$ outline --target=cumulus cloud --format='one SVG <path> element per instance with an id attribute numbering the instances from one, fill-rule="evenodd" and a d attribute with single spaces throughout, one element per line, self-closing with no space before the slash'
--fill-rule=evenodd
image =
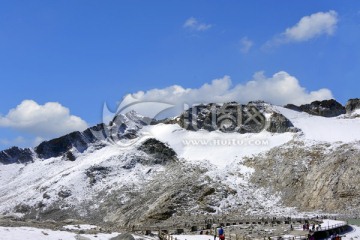
<path id="1" fill-rule="evenodd" d="M 240 41 L 240 46 L 241 44 L 240 51 L 243 53 L 248 53 L 254 44 L 253 41 L 252 41 L 246 37 L 243 37 Z"/>
<path id="2" fill-rule="evenodd" d="M 322 35 L 326 35 L 330 36 L 333 35 L 336 29 L 338 21 L 338 15 L 336 11 L 331 10 L 327 12 L 321 12 L 315 13 L 311 15 L 302 17 L 299 22 L 295 25 L 286 29 L 285 31 L 267 43 L 267 45 L 277 45 L 285 43 L 296 42 L 300 42 L 307 41 Z"/>
<path id="3" fill-rule="evenodd" d="M 134 94 L 130 94 L 125 96 L 120 106 L 125 106 L 122 112 L 134 110 L 146 116 L 154 116 L 162 110 L 167 109 L 166 111 L 158 115 L 157 118 L 175 116 L 181 113 L 185 108 L 194 104 L 205 103 L 221 103 L 233 101 L 244 103 L 255 100 L 262 100 L 279 105 L 284 105 L 289 103 L 298 104 L 308 103 L 317 100 L 321 100 L 333 98 L 332 92 L 326 88 L 313 91 L 309 91 L 302 87 L 296 77 L 292 76 L 286 72 L 281 71 L 270 77 L 266 77 L 262 71 L 254 74 L 253 79 L 243 84 L 233 85 L 230 77 L 228 76 L 213 80 L 211 83 L 207 83 L 198 88 L 183 88 L 182 86 L 176 85 L 161 89 L 153 89 L 145 92 L 141 91 Z M 151 102 L 153 107 L 150 107 L 145 104 Z M 159 104 L 158 108 L 156 104 Z M 162 105 L 167 104 L 168 106 Z"/>
<path id="4" fill-rule="evenodd" d="M 4 116 L 0 116 L 0 127 L 5 127 L 12 128 L 25 133 L 29 133 L 37 137 L 35 141 L 39 143 L 40 139 L 58 136 L 77 130 L 83 130 L 87 128 L 87 123 L 79 117 L 70 114 L 69 109 L 56 102 L 49 102 L 43 105 L 40 105 L 32 100 L 23 100 L 16 108 L 12 109 Z"/>
<path id="5" fill-rule="evenodd" d="M 287 29 L 284 33 L 285 37 L 290 40 L 295 41 L 306 41 L 312 38 L 316 37 L 320 35 L 332 35 L 335 31 L 338 20 L 336 11 L 332 10 L 328 12 L 320 12 L 307 16 L 303 17 L 296 25 L 292 27 Z"/>
<path id="6" fill-rule="evenodd" d="M 200 22 L 195 18 L 193 17 L 191 17 L 187 19 L 183 25 L 183 27 L 191 30 L 200 31 L 205 31 L 211 28 L 213 26 L 210 24 L 208 24 Z"/>

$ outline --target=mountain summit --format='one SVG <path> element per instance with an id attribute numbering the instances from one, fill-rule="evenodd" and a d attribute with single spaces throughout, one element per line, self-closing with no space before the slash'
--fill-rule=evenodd
<path id="1" fill-rule="evenodd" d="M 305 212 L 322 211 L 328 213 L 359 214 L 358 203 L 360 199 L 358 183 L 360 179 L 358 163 L 360 154 L 360 119 L 357 114 L 360 108 L 359 99 L 351 99 L 345 107 L 333 100 L 317 102 L 302 106 L 288 105 L 281 107 L 258 101 L 242 105 L 237 103 L 207 104 L 196 106 L 173 118 L 157 121 L 131 112 L 117 116 L 108 124 L 100 124 L 81 132 L 75 132 L 42 143 L 33 149 L 22 149 L 15 147 L 0 152 L 0 213 L 8 216 L 44 220 L 80 219 L 95 223 L 104 222 L 118 225 L 149 224 L 183 219 L 186 214 L 224 214 L 242 216 L 259 216 L 300 215 Z"/>

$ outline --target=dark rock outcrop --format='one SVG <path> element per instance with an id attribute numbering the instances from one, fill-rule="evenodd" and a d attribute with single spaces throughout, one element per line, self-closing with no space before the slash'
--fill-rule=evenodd
<path id="1" fill-rule="evenodd" d="M 43 159 L 62 156 L 63 160 L 74 161 L 76 160 L 76 156 L 73 151 L 82 153 L 89 148 L 90 145 L 96 145 L 97 149 L 101 148 L 105 145 L 100 141 L 105 140 L 111 142 L 115 142 L 122 139 L 131 139 L 137 137 L 137 131 L 144 126 L 151 123 L 152 119 L 139 115 L 134 111 L 128 113 L 116 115 L 109 125 L 101 124 L 91 127 L 82 132 L 77 131 L 48 141 L 45 141 L 38 145 L 34 150 L 36 156 Z M 0 152 L 0 163 L 7 164 L 16 162 L 21 163 L 31 161 L 33 160 L 31 149 L 22 149 L 15 147 Z"/>
<path id="2" fill-rule="evenodd" d="M 101 180 L 106 177 L 106 175 L 112 170 L 108 167 L 100 166 L 91 166 L 85 173 L 86 175 L 89 179 L 89 183 L 92 187 L 97 181 Z"/>
<path id="3" fill-rule="evenodd" d="M 298 131 L 300 130 L 294 127 L 294 126 L 289 119 L 288 119 L 283 115 L 279 113 L 274 112 L 271 116 L 269 120 L 269 124 L 267 128 L 267 131 L 274 133 L 296 132 Z"/>
<path id="4" fill-rule="evenodd" d="M 59 197 L 64 198 L 70 197 L 72 195 L 71 190 L 65 189 L 63 189 L 59 191 L 58 194 Z"/>
<path id="5" fill-rule="evenodd" d="M 176 154 L 174 150 L 162 142 L 156 139 L 152 138 L 151 138 L 149 139 L 148 139 L 139 146 L 138 149 L 150 155 L 156 161 L 152 163 L 155 164 L 164 164 L 169 161 L 174 161 L 176 158 Z M 141 161 L 141 163 L 145 164 L 147 162 Z"/>
<path id="6" fill-rule="evenodd" d="M 354 98 L 356 99 L 349 99 L 346 104 L 345 109 L 346 107 L 346 113 L 349 114 L 353 112 L 354 110 L 359 109 L 360 109 L 360 99 L 358 98 Z"/>
<path id="7" fill-rule="evenodd" d="M 147 117 L 142 116 L 138 114 L 134 111 L 131 111 L 125 114 L 117 114 L 109 124 L 109 130 L 108 137 L 109 137 L 113 140 L 128 139 L 132 139 L 137 137 L 137 134 L 138 130 L 142 128 L 143 126 L 150 125 L 152 121 L 152 119 Z"/>
<path id="8" fill-rule="evenodd" d="M 75 160 L 73 154 L 70 154 L 69 150 L 75 148 L 78 152 L 82 153 L 88 148 L 90 144 L 106 138 L 106 126 L 103 124 L 99 124 L 99 125 L 89 128 L 83 132 L 73 132 L 64 136 L 47 141 L 43 142 L 35 148 L 35 152 L 39 158 L 47 159 L 53 157 L 57 157 L 65 155 L 66 159 L 73 161 Z"/>
<path id="9" fill-rule="evenodd" d="M 193 106 L 181 114 L 178 121 L 179 125 L 187 130 L 196 131 L 201 129 L 209 131 L 213 131 L 218 130 L 224 132 L 253 133 L 258 133 L 262 131 L 266 124 L 266 119 L 260 109 L 258 109 L 256 105 L 251 103 L 244 105 L 234 102 L 226 103 L 220 105 L 211 103 L 206 105 Z"/>
<path id="10" fill-rule="evenodd" d="M 303 111 L 302 108 L 293 104 L 288 104 L 283 107 L 296 111 L 301 112 Z"/>
<path id="11" fill-rule="evenodd" d="M 115 116 L 108 126 L 104 124 L 99 124 L 90 128 L 89 128 L 82 132 L 73 132 L 64 136 L 44 142 L 35 148 L 35 151 L 39 158 L 47 159 L 53 157 L 64 156 L 65 160 L 75 161 L 75 157 L 70 150 L 75 149 L 76 151 L 81 153 L 88 149 L 89 145 L 105 140 L 116 141 L 122 139 L 131 139 L 137 137 L 137 132 L 141 127 L 150 123 L 150 119 L 136 114 L 135 112 L 130 112 L 124 115 L 120 114 Z"/>
<path id="12" fill-rule="evenodd" d="M 292 104 L 288 104 L 283 107 L 297 111 L 300 111 L 308 113 L 312 115 L 314 115 L 326 117 L 335 117 L 346 113 L 345 107 L 340 104 L 340 103 L 333 99 L 329 100 L 317 101 L 315 101 L 309 104 L 298 106 Z"/>
<path id="13" fill-rule="evenodd" d="M 2 151 L 0 151 L 0 163 L 4 164 L 19 163 L 23 163 L 32 162 L 33 160 L 33 152 L 28 148 L 23 149 L 16 147 L 12 147 L 12 148 Z"/>
<path id="14" fill-rule="evenodd" d="M 38 146 L 35 149 L 35 151 L 40 158 L 48 159 L 46 158 L 48 158 L 61 156 L 67 152 L 74 147 L 75 148 L 80 152 L 82 152 L 87 149 L 87 142 L 86 140 L 80 132 L 74 132 L 58 138 L 43 142 Z"/>

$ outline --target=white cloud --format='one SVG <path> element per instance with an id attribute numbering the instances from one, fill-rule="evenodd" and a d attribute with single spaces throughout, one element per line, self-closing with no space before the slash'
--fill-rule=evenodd
<path id="1" fill-rule="evenodd" d="M 302 17 L 299 22 L 295 25 L 286 29 L 284 32 L 277 36 L 273 39 L 266 43 L 267 46 L 277 45 L 286 43 L 295 42 L 304 42 L 322 35 L 326 35 L 330 36 L 333 35 L 336 29 L 338 21 L 338 15 L 336 11 L 331 10 L 327 12 L 320 12 L 312 14 L 311 15 Z"/>
<path id="2" fill-rule="evenodd" d="M 142 91 L 125 96 L 122 105 L 133 106 L 126 108 L 129 110 L 135 110 L 143 115 L 154 116 L 159 112 L 157 108 L 150 108 L 145 104 L 141 107 L 142 103 L 151 102 L 166 103 L 175 106 L 167 110 L 162 114 L 158 115 L 157 118 L 172 116 L 176 116 L 184 110 L 184 104 L 189 105 L 203 103 L 221 103 L 225 102 L 236 101 L 244 104 L 250 101 L 257 100 L 262 100 L 279 105 L 284 105 L 289 103 L 300 104 L 309 103 L 316 100 L 330 99 L 334 97 L 329 89 L 321 89 L 314 91 L 309 91 L 302 87 L 297 79 L 286 72 L 282 71 L 275 74 L 271 77 L 267 77 L 261 72 L 256 73 L 251 81 L 242 84 L 232 85 L 231 77 L 225 76 L 222 78 L 213 80 L 210 84 L 207 83 L 199 88 L 186 88 L 176 85 L 161 89 L 153 89 L 146 92 Z"/>
<path id="3" fill-rule="evenodd" d="M 303 17 L 296 25 L 285 30 L 284 34 L 287 39 L 291 41 L 306 41 L 312 38 L 316 37 L 320 35 L 332 35 L 335 31 L 338 20 L 337 15 L 339 14 L 332 10 L 328 12 L 319 12 L 311 15 Z"/>
<path id="4" fill-rule="evenodd" d="M 40 139 L 58 136 L 77 130 L 83 130 L 87 128 L 87 123 L 79 117 L 70 114 L 69 109 L 56 102 L 49 102 L 43 105 L 40 105 L 32 100 L 25 100 L 15 108 L 9 111 L 6 116 L 0 116 L 0 127 L 9 127 L 25 133 L 29 133 L 37 137 L 36 143 Z"/>
<path id="5" fill-rule="evenodd" d="M 205 31 L 211 28 L 213 26 L 210 24 L 202 23 L 197 20 L 196 18 L 192 17 L 191 17 L 187 19 L 183 25 L 183 27 L 189 29 L 197 31 Z"/>
<path id="6" fill-rule="evenodd" d="M 252 41 L 246 37 L 243 37 L 240 41 L 241 46 L 240 51 L 243 53 L 248 53 L 254 44 L 253 41 Z"/>

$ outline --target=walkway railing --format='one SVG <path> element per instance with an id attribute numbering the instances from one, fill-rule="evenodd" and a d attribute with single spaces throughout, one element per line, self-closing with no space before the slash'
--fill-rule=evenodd
<path id="1" fill-rule="evenodd" d="M 158 227 L 160 226 L 136 227 L 132 230 L 141 231 L 158 231 L 159 237 L 162 240 L 179 240 L 171 234 L 169 234 L 170 230 L 179 230 L 179 229 L 183 230 L 186 228 L 197 225 L 199 226 L 205 224 L 200 222 L 192 222 L 191 224 L 187 224 L 172 226 L 164 226 Z M 307 239 L 307 233 L 304 233 L 304 235 L 300 235 L 288 237 L 274 236 L 269 236 L 259 237 L 255 239 L 267 240 L 271 239 L 272 240 L 302 240 Z M 334 224 L 327 226 L 323 226 L 319 229 L 311 233 L 322 232 L 335 229 L 349 225 L 347 222 L 342 222 L 340 223 Z M 275 219 L 266 220 L 262 219 L 252 219 L 255 221 L 249 220 L 229 220 L 229 219 L 225 222 L 231 222 L 238 223 L 240 222 L 245 223 L 247 222 L 251 224 L 254 222 L 257 223 L 267 221 L 271 222 L 272 221 L 279 221 L 283 222 L 285 220 Z M 252 237 L 229 233 L 227 236 L 227 239 L 232 240 L 256 240 Z M 318 219 L 312 219 L 298 218 L 296 219 L 285 219 L 290 222 L 303 221 L 308 221 L 313 220 L 322 221 Z M 211 239 L 212 237 L 210 234 L 209 236 Z M 180 234 L 182 233 L 177 233 Z"/>

